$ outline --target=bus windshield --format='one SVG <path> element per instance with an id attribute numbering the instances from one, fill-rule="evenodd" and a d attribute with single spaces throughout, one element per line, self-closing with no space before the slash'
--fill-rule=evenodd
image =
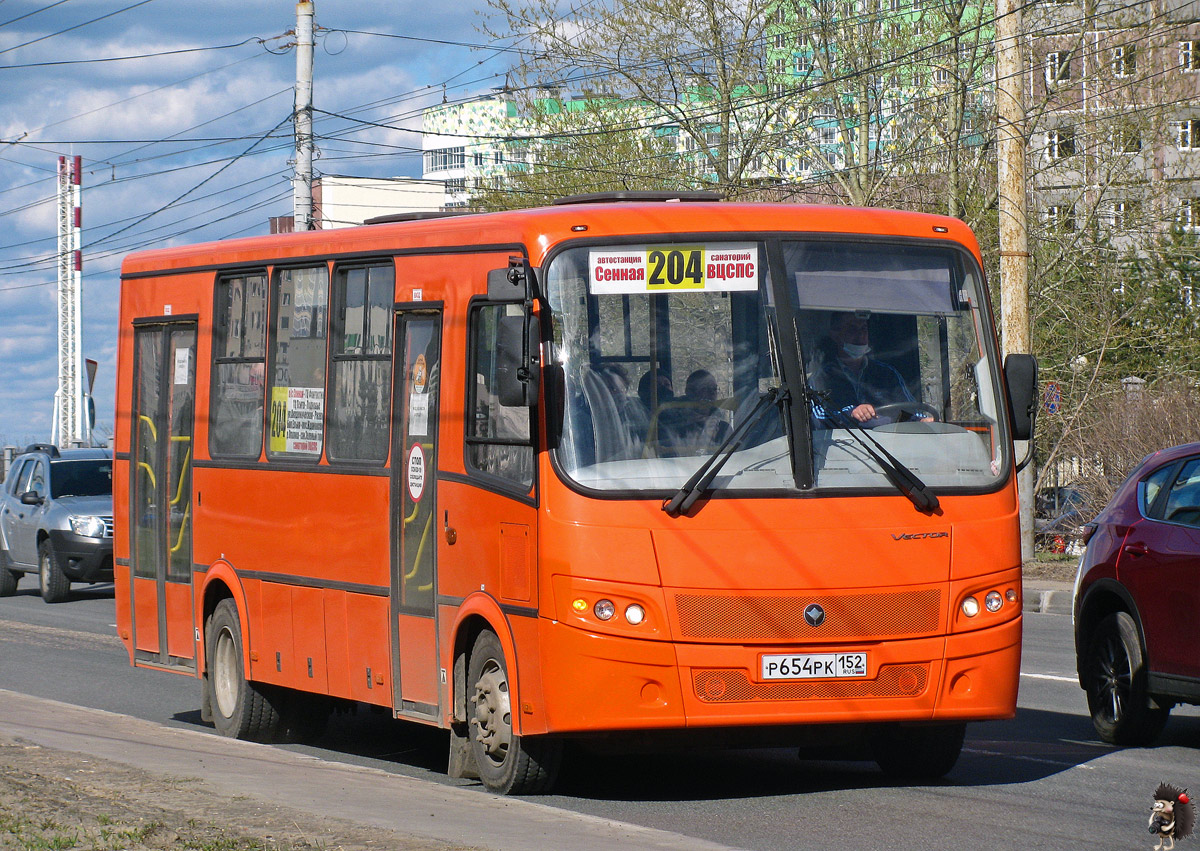
<path id="1" fill-rule="evenodd" d="M 861 428 L 934 491 L 997 486 L 1005 461 L 999 432 L 999 389 L 983 305 L 982 276 L 969 254 L 944 244 L 884 243 L 823 238 L 783 240 L 781 269 L 767 269 L 767 243 L 746 241 L 578 247 L 561 252 L 550 263 L 545 278 L 552 318 L 551 385 L 562 392 L 556 451 L 557 466 L 580 487 L 604 491 L 655 491 L 679 488 L 752 413 L 765 392 L 788 383 L 793 405 L 806 405 L 807 440 L 791 441 L 781 405 L 758 417 L 711 485 L 718 491 L 796 491 L 790 446 L 810 446 L 814 489 L 895 491 L 887 474 L 850 431 Z M 780 345 L 784 328 L 792 328 L 797 345 Z M 798 350 L 800 363 L 783 364 L 786 352 Z"/>

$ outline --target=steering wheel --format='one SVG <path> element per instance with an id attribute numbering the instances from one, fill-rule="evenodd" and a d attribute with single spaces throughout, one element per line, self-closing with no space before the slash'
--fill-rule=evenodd
<path id="1" fill-rule="evenodd" d="M 907 413 L 911 415 L 926 416 L 932 417 L 935 421 L 940 420 L 939 412 L 931 406 L 923 403 L 906 401 L 875 406 L 876 417 L 895 416 L 901 413 Z M 910 415 L 910 420 L 915 418 Z"/>

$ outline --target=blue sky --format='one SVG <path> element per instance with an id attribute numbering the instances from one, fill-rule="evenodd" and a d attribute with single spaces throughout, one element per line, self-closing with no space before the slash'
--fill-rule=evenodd
<path id="1" fill-rule="evenodd" d="M 56 174 L 59 155 L 83 156 L 83 354 L 100 362 L 95 390 L 98 434 L 112 429 L 120 257 L 136 249 L 266 233 L 269 216 L 291 214 L 290 125 L 296 60 L 286 33 L 296 24 L 293 0 L 0 0 L 0 445 L 48 439 L 56 384 Z M 314 80 L 319 173 L 371 176 L 420 176 L 420 110 L 427 105 L 467 97 L 503 83 L 509 60 L 500 51 L 468 47 L 488 41 L 476 29 L 485 0 L 443 4 L 400 0 L 315 0 L 317 33 Z"/>

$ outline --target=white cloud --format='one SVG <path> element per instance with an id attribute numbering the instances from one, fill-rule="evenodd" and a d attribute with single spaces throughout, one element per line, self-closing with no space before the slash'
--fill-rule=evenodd
<path id="1" fill-rule="evenodd" d="M 0 56 L 0 65 L 31 65 L 6 71 L 0 122 L 0 411 L 0 439 L 47 438 L 56 376 L 56 172 L 58 155 L 82 154 L 84 165 L 83 224 L 84 255 L 83 354 L 101 362 L 96 387 L 98 423 L 111 423 L 117 335 L 120 260 L 131 247 L 158 246 L 266 231 L 267 217 L 290 212 L 290 197 L 261 205 L 287 190 L 289 143 L 265 143 L 261 155 L 245 157 L 218 174 L 226 158 L 235 156 L 291 112 L 290 91 L 257 106 L 235 111 L 292 85 L 295 54 L 269 55 L 258 45 L 140 60 L 32 67 L 32 63 L 150 53 L 278 35 L 294 26 L 294 3 L 211 0 L 199 7 L 183 0 L 160 0 Z M 478 53 L 449 46 L 353 34 L 318 46 L 315 58 L 315 96 L 318 109 L 415 129 L 365 128 L 351 139 L 420 149 L 419 107 L 441 97 L 440 82 L 468 70 L 458 84 L 482 79 Z M 479 42 L 471 9 L 485 0 L 469 0 L 467 7 L 406 0 L 316 0 L 318 26 Z M 53 33 L 114 10 L 107 0 L 75 0 L 0 30 L 0 50 Z M 384 147 L 356 147 L 344 138 L 320 143 L 327 154 L 317 168 L 337 174 L 419 174 L 419 157 L 398 154 L 342 160 L 346 154 L 380 154 Z M 164 139 L 181 133 L 195 137 L 238 139 L 225 145 L 121 142 L 104 145 L 85 144 L 92 140 Z M 116 236 L 111 235 L 191 190 L 185 200 Z M 318 129 L 344 127 L 345 121 L 319 119 Z M 44 127 L 21 145 L 3 144 Z M 380 107 L 360 114 L 356 108 L 377 102 Z"/>

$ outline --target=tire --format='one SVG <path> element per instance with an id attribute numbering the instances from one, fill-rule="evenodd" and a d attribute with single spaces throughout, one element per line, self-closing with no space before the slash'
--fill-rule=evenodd
<path id="1" fill-rule="evenodd" d="M 961 752 L 965 735 L 965 723 L 948 723 L 910 726 L 898 725 L 885 727 L 872 735 L 870 743 L 873 759 L 889 778 L 906 781 L 932 781 L 944 777 L 955 765 Z"/>
<path id="2" fill-rule="evenodd" d="M 499 640 L 493 632 L 484 630 L 477 638 L 469 656 L 467 686 L 468 740 L 481 782 L 492 792 L 500 794 L 537 794 L 551 791 L 562 761 L 562 741 L 551 737 L 523 737 L 513 734 L 512 706 L 506 662 Z"/>
<path id="3" fill-rule="evenodd" d="M 1161 732 L 1169 717 L 1169 707 L 1152 706 L 1147 687 L 1147 673 L 1144 654 L 1136 625 L 1131 615 L 1118 611 L 1102 620 L 1089 640 L 1083 664 L 1084 684 L 1093 725 L 1100 738 L 1108 743 L 1122 745 L 1150 745 Z"/>
<path id="4" fill-rule="evenodd" d="M 14 595 L 16 591 L 18 582 L 22 574 L 18 571 L 14 571 L 8 568 L 8 557 L 7 550 L 0 548 L 0 597 L 5 597 Z"/>
<path id="5" fill-rule="evenodd" d="M 49 604 L 64 602 L 69 596 L 71 583 L 59 565 L 52 542 L 48 538 L 40 543 L 38 548 L 40 593 L 44 601 Z"/>
<path id="6" fill-rule="evenodd" d="M 228 737 L 263 742 L 274 742 L 281 733 L 280 695 L 278 690 L 248 681 L 245 676 L 242 635 L 237 608 L 232 600 L 226 599 L 219 602 L 207 622 L 205 633 L 207 669 L 206 678 L 213 723 L 219 733 Z"/>
<path id="7" fill-rule="evenodd" d="M 0 597 L 8 597 L 15 595 L 20 574 L 6 568 L 0 563 Z"/>

